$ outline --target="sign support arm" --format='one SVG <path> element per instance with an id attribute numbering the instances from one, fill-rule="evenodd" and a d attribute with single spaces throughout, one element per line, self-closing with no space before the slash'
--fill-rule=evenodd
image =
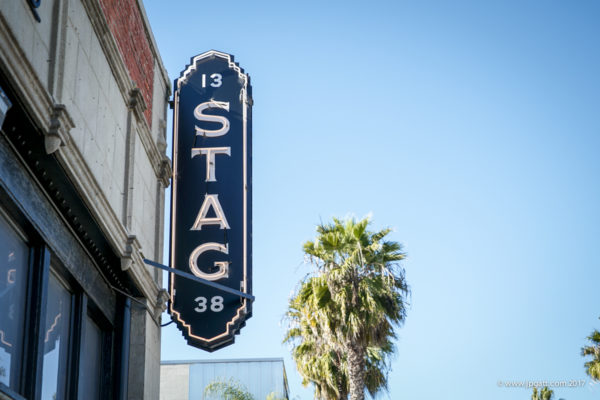
<path id="1" fill-rule="evenodd" d="M 192 274 L 172 268 L 156 262 L 146 259 L 142 260 L 148 265 L 152 266 L 183 277 L 197 282 L 223 291 L 229 293 L 245 298 L 251 301 L 255 301 L 255 296 L 234 289 L 205 279 L 200 278 Z"/>

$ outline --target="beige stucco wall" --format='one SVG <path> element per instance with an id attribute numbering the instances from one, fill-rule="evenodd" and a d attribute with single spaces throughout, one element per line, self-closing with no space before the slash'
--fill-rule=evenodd
<path id="1" fill-rule="evenodd" d="M 185 364 L 180 364 L 176 365 L 161 365 L 160 384 L 160 400 L 189 400 L 189 365 Z"/>

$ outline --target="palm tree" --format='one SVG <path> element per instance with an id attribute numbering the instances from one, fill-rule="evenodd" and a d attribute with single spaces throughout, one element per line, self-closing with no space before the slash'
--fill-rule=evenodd
<path id="1" fill-rule="evenodd" d="M 293 354 L 299 370 L 305 380 L 315 383 L 317 393 L 321 399 L 346 398 L 349 393 L 351 400 L 363 400 L 365 388 L 373 395 L 387 386 L 387 359 L 393 350 L 394 329 L 405 320 L 405 300 L 408 292 L 403 269 L 396 263 L 404 258 L 400 244 L 385 240 L 391 229 L 372 232 L 367 230 L 369 218 L 357 222 L 353 218 L 346 221 L 334 219 L 333 223 L 319 226 L 317 240 L 304 243 L 304 252 L 316 269 L 305 278 L 296 294 L 290 301 L 288 316 L 290 323 L 287 339 L 296 339 Z M 309 356 L 309 348 L 313 351 L 314 357 Z"/>
<path id="2" fill-rule="evenodd" d="M 584 364 L 586 369 L 587 374 L 594 380 L 600 381 L 600 333 L 598 330 L 594 330 L 591 335 L 587 338 L 593 345 L 583 347 L 581 351 L 582 356 L 592 356 L 592 359 Z"/>
<path id="3" fill-rule="evenodd" d="M 220 400 L 255 400 L 254 396 L 248 391 L 246 387 L 239 382 L 233 379 L 227 380 L 218 379 L 209 383 L 205 388 L 203 398 L 216 398 Z M 283 400 L 285 398 L 274 392 L 272 392 L 267 395 L 266 400 Z"/>
<path id="4" fill-rule="evenodd" d="M 348 382 L 347 365 L 345 355 L 339 346 L 331 345 L 334 340 L 326 325 L 319 320 L 326 321 L 326 313 L 317 310 L 321 294 L 329 293 L 323 285 L 323 277 L 311 277 L 302 284 L 296 296 L 291 299 L 287 316 L 293 326 L 288 331 L 283 342 L 296 343 L 292 354 L 303 379 L 303 384 L 313 383 L 315 390 L 315 398 L 325 400 L 344 399 L 348 397 Z M 367 348 L 365 383 L 366 388 L 372 396 L 382 389 L 387 388 L 386 363 L 386 358 L 393 353 L 394 347 L 390 339 L 384 346 Z"/>
<path id="5" fill-rule="evenodd" d="M 542 388 L 539 392 L 534 386 L 533 391 L 533 393 L 531 399 L 534 400 L 552 400 L 554 394 L 553 391 L 546 387 Z"/>
<path id="6" fill-rule="evenodd" d="M 205 387 L 203 398 L 217 398 L 221 400 L 255 400 L 251 393 L 249 393 L 245 387 L 240 383 L 234 380 L 224 381 L 226 380 L 214 380 Z"/>
<path id="7" fill-rule="evenodd" d="M 326 293 L 323 277 L 310 277 L 300 287 L 296 296 L 290 300 L 287 316 L 291 326 L 286 335 L 284 342 L 295 344 L 292 354 L 297 366 L 298 370 L 303 378 L 303 384 L 313 383 L 315 388 L 315 398 L 325 400 L 343 399 L 347 398 L 347 375 L 345 371 L 345 360 L 344 355 L 339 348 L 332 345 L 332 336 L 325 324 L 326 320 L 324 310 L 318 307 L 320 295 Z"/>

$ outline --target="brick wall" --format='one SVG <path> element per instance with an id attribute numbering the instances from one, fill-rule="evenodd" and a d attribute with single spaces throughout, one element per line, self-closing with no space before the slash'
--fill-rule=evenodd
<path id="1" fill-rule="evenodd" d="M 147 108 L 145 112 L 145 117 L 149 126 L 151 126 L 152 116 L 152 101 L 154 78 L 154 62 L 152 54 L 145 31 L 141 14 L 137 5 L 137 0 L 100 0 L 101 5 L 112 33 L 115 38 L 131 78 L 137 85 L 141 89 Z"/>

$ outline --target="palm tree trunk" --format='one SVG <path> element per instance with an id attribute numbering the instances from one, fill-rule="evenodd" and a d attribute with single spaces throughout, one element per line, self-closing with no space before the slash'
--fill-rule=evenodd
<path id="1" fill-rule="evenodd" d="M 338 400 L 347 400 L 348 397 L 347 388 L 343 379 L 343 378 L 342 374 L 339 374 L 336 380 L 337 384 L 338 396 Z"/>
<path id="2" fill-rule="evenodd" d="M 348 368 L 349 390 L 350 400 L 364 400 L 365 374 L 365 364 L 364 349 L 356 343 L 351 342 L 347 344 Z"/>

